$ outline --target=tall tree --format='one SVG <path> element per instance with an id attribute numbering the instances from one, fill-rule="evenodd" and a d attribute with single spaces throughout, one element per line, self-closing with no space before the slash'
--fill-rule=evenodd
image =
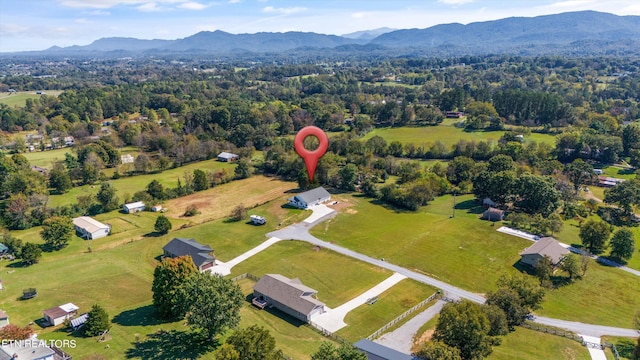
<path id="1" fill-rule="evenodd" d="M 532 214 L 538 213 L 547 216 L 556 210 L 560 203 L 560 195 L 555 188 L 555 183 L 552 178 L 548 177 L 531 174 L 524 174 L 516 179 L 515 186 L 516 200 L 514 204 L 525 212 Z"/>
<path id="2" fill-rule="evenodd" d="M 492 351 L 491 345 L 493 340 L 488 334 L 491 328 L 489 320 L 479 305 L 467 300 L 456 303 L 449 303 L 444 306 L 440 312 L 440 316 L 433 335 L 433 339 L 441 341 L 447 345 L 459 349 L 462 359 L 481 359 L 489 355 Z"/>
<path id="3" fill-rule="evenodd" d="M 249 162 L 245 159 L 240 159 L 242 160 L 239 160 L 234 171 L 234 172 L 236 179 L 243 179 L 247 178 L 251 176 L 251 170 Z"/>
<path id="4" fill-rule="evenodd" d="M 158 233 L 162 235 L 166 234 L 172 229 L 172 225 L 170 221 L 167 217 L 163 215 L 159 215 L 156 220 L 155 224 L 154 225 L 154 230 Z"/>
<path id="5" fill-rule="evenodd" d="M 350 344 L 343 344 L 337 347 L 333 344 L 329 342 L 323 341 L 320 345 L 319 349 L 312 355 L 311 359 L 314 360 L 367 360 L 367 355 L 356 348 Z"/>
<path id="6" fill-rule="evenodd" d="M 161 200 L 165 198 L 165 192 L 164 187 L 158 180 L 154 179 L 147 186 L 147 187 L 146 191 L 155 199 Z"/>
<path id="7" fill-rule="evenodd" d="M 592 165 L 588 163 L 581 159 L 577 159 L 572 162 L 566 165 L 564 171 L 568 178 L 574 185 L 574 189 L 577 194 L 582 185 L 589 184 L 594 180 L 595 174 Z"/>
<path id="8" fill-rule="evenodd" d="M 633 206 L 640 204 L 640 179 L 632 178 L 604 191 L 604 202 L 608 204 L 616 204 L 624 210 L 628 214 L 633 213 Z"/>
<path id="9" fill-rule="evenodd" d="M 55 190 L 58 194 L 62 194 L 73 187 L 73 184 L 69 175 L 69 173 L 61 162 L 55 162 L 53 167 L 49 174 L 49 186 Z"/>
<path id="10" fill-rule="evenodd" d="M 610 243 L 611 249 L 610 256 L 618 260 L 628 260 L 633 256 L 635 243 L 634 235 L 632 231 L 626 228 L 621 228 L 613 234 Z"/>
<path id="11" fill-rule="evenodd" d="M 99 190 L 96 196 L 96 198 L 103 208 L 103 211 L 108 212 L 117 209 L 119 206 L 119 200 L 116 195 L 116 189 L 108 182 L 102 182 Z"/>
<path id="12" fill-rule="evenodd" d="M 216 349 L 213 353 L 215 360 L 241 360 L 240 355 L 233 345 L 226 343 Z"/>
<path id="13" fill-rule="evenodd" d="M 573 254 L 568 254 L 570 255 L 565 256 L 560 265 L 560 269 L 568 273 L 570 279 L 573 280 L 579 276 L 580 266 L 577 256 Z"/>
<path id="14" fill-rule="evenodd" d="M 226 343 L 231 344 L 238 353 L 241 359 L 270 360 L 279 360 L 284 359 L 282 351 L 276 348 L 276 343 L 275 339 L 268 330 L 261 326 L 253 325 L 252 326 L 235 331 L 226 341 Z"/>
<path id="15" fill-rule="evenodd" d="M 443 342 L 439 341 L 429 341 L 415 354 L 418 360 L 462 360 L 460 352 L 457 348 L 449 346 Z"/>
<path id="16" fill-rule="evenodd" d="M 609 224 L 602 221 L 590 219 L 581 226 L 579 234 L 583 245 L 593 254 L 599 254 L 603 252 L 611 232 Z"/>
<path id="17" fill-rule="evenodd" d="M 25 242 L 23 246 L 21 252 L 20 257 L 25 264 L 30 265 L 37 263 L 41 257 L 42 253 L 42 249 L 37 244 L 29 242 Z"/>
<path id="18" fill-rule="evenodd" d="M 193 171 L 193 187 L 194 191 L 200 191 L 205 190 L 209 188 L 209 182 L 207 178 L 206 174 L 203 170 L 197 169 Z"/>
<path id="19" fill-rule="evenodd" d="M 58 250 L 66 246 L 73 235 L 74 231 L 74 226 L 70 217 L 56 217 L 58 216 L 45 219 L 42 225 L 41 236 L 45 242 L 46 245 L 55 250 Z"/>
<path id="20" fill-rule="evenodd" d="M 84 326 L 84 333 L 88 336 L 94 336 L 101 335 L 105 331 L 110 329 L 111 325 L 108 314 L 104 308 L 97 304 L 94 304 L 88 314 L 88 318 Z"/>
<path id="21" fill-rule="evenodd" d="M 160 316 L 164 318 L 174 317 L 179 315 L 178 307 L 177 289 L 190 277 L 198 272 L 197 268 L 189 255 L 184 257 L 170 258 L 166 258 L 155 268 L 152 287 L 153 297 L 153 304 Z"/>
<path id="22" fill-rule="evenodd" d="M 244 296 L 236 283 L 217 274 L 213 275 L 206 273 L 196 273 L 180 286 L 177 296 L 177 305 L 181 314 L 185 314 L 188 325 L 203 332 L 211 340 L 227 329 L 237 327 L 240 320 L 240 309 L 244 300 Z"/>

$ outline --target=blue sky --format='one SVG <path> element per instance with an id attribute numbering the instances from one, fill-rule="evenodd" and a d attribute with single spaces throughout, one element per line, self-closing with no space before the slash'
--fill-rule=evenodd
<path id="1" fill-rule="evenodd" d="M 623 15 L 640 15 L 640 0 L 512 0 L 508 1 L 486 0 L 325 0 L 65 0 L 0 0 L 0 52 L 39 50 L 54 46 L 86 45 L 97 39 L 105 37 L 133 37 L 143 39 L 174 39 L 187 37 L 201 31 L 221 30 L 233 33 L 304 31 L 339 35 L 352 32 L 383 27 L 398 28 L 426 28 L 437 24 L 457 22 L 465 24 L 514 16 L 533 16 L 583 10 L 594 10 Z"/>

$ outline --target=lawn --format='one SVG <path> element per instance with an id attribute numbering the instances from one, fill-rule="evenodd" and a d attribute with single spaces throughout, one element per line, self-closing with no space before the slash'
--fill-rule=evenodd
<path id="1" fill-rule="evenodd" d="M 525 240 L 497 232 L 492 224 L 478 219 L 478 209 L 472 195 L 457 196 L 457 207 L 455 218 L 451 218 L 453 202 L 452 196 L 439 197 L 429 205 L 416 212 L 402 211 L 376 204 L 368 198 L 357 196 L 345 196 L 342 203 L 349 204 L 337 217 L 312 229 L 311 233 L 320 238 L 363 253 L 375 258 L 384 258 L 388 261 L 431 276 L 448 283 L 481 293 L 495 288 L 495 283 L 501 274 L 515 272 L 514 264 L 519 260 L 519 253 L 531 243 Z"/>
<path id="2" fill-rule="evenodd" d="M 285 354 L 293 359 L 308 359 L 311 355 L 317 351 L 322 341 L 332 341 L 324 337 L 310 327 L 305 325 L 300 321 L 276 310 L 270 309 L 260 310 L 247 301 L 244 305 L 241 311 L 242 320 L 239 327 L 247 327 L 256 324 L 264 326 L 276 340 L 276 344 Z M 256 283 L 248 279 L 243 279 L 238 282 L 246 296 L 253 293 L 252 288 Z"/>
<path id="3" fill-rule="evenodd" d="M 591 358 L 587 349 L 578 342 L 563 337 L 540 332 L 516 326 L 516 330 L 503 337 L 502 338 L 502 345 L 493 347 L 493 353 L 486 358 L 491 360 L 514 359 L 527 360 L 550 359 L 582 359 L 587 360 Z"/>
<path id="4" fill-rule="evenodd" d="M 65 153 L 73 153 L 72 148 L 61 148 L 59 149 L 43 151 L 26 152 L 21 155 L 24 155 L 32 166 L 37 166 L 45 168 L 51 168 L 52 163 L 59 160 L 61 161 L 65 159 Z"/>
<path id="5" fill-rule="evenodd" d="M 317 290 L 317 298 L 331 308 L 338 306 L 353 298 L 391 276 L 391 272 L 347 257 L 324 249 L 319 249 L 305 242 L 291 241 L 281 241 L 243 262 L 232 269 L 232 277 L 247 272 L 257 276 L 274 273 L 283 275 L 290 278 L 299 278 L 303 284 Z"/>
<path id="6" fill-rule="evenodd" d="M 626 328 L 633 328 L 633 317 L 640 307 L 640 279 L 634 275 L 617 269 L 596 264 L 594 260 L 590 262 L 585 278 L 568 285 L 547 292 L 542 309 L 536 312 L 540 315 L 573 321 Z"/>
<path id="7" fill-rule="evenodd" d="M 365 141 L 372 137 L 377 135 L 382 137 L 389 143 L 393 141 L 398 141 L 404 144 L 411 143 L 417 146 L 427 146 L 440 140 L 448 149 L 461 140 L 480 142 L 478 141 L 489 140 L 496 142 L 501 138 L 505 131 L 468 131 L 454 126 L 440 124 L 442 125 L 427 127 L 409 127 L 381 128 L 375 129 L 367 134 L 363 139 Z M 533 141 L 546 143 L 550 145 L 555 145 L 555 137 L 551 135 L 536 133 L 532 133 L 525 136 L 525 143 Z"/>
<path id="8" fill-rule="evenodd" d="M 0 103 L 3 103 L 11 107 L 16 107 L 14 106 L 22 107 L 26 105 L 26 100 L 30 98 L 31 99 L 38 99 L 43 95 L 37 94 L 34 90 L 29 92 L 25 92 L 5 93 L 0 94 Z M 45 93 L 50 96 L 57 96 L 63 92 L 60 90 L 46 90 Z"/>
<path id="9" fill-rule="evenodd" d="M 185 172 L 191 173 L 196 169 L 200 169 L 206 171 L 224 170 L 233 171 L 236 165 L 225 163 L 213 159 L 204 161 L 191 163 L 184 166 L 168 170 L 158 173 L 139 175 L 128 177 L 122 177 L 116 180 L 108 180 L 117 190 L 117 196 L 122 197 L 127 194 L 131 196 L 138 191 L 145 190 L 147 185 L 153 180 L 157 180 L 166 187 L 176 187 L 178 183 L 178 178 L 183 178 Z M 76 202 L 77 196 L 90 193 L 94 194 L 98 192 L 100 185 L 86 185 L 75 187 L 65 194 L 61 195 L 50 195 L 49 200 L 49 206 L 59 206 Z"/>
<path id="10" fill-rule="evenodd" d="M 378 296 L 378 300 L 372 305 L 367 304 L 360 306 L 347 314 L 345 321 L 348 326 L 338 331 L 336 334 L 351 342 L 355 342 L 370 335 L 403 313 L 427 298 L 433 294 L 436 290 L 435 288 L 418 282 L 411 279 L 405 279 L 400 282 Z M 407 320 L 425 310 L 429 305 L 426 306 L 406 318 Z"/>
<path id="11" fill-rule="evenodd" d="M 517 271 L 514 266 L 520 259 L 519 252 L 531 245 L 530 241 L 496 232 L 497 226 L 478 220 L 471 196 L 458 196 L 455 218 L 450 218 L 452 201 L 450 196 L 439 197 L 429 205 L 416 212 L 399 211 L 375 204 L 366 198 L 345 196 L 343 202 L 350 203 L 337 217 L 311 230 L 318 237 L 377 258 L 384 258 L 388 261 L 426 274 L 454 285 L 482 294 L 495 288 L 495 284 L 500 275 Z M 634 313 L 640 306 L 640 283 L 638 277 L 617 269 L 599 265 L 593 261 L 585 279 L 549 292 L 546 297 L 541 315 L 596 324 L 629 327 Z M 572 220 L 566 223 L 558 238 L 562 242 L 573 243 L 579 230 Z"/>

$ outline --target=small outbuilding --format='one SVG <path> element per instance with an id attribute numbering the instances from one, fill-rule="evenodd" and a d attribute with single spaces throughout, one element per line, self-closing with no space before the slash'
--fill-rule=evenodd
<path id="1" fill-rule="evenodd" d="M 535 266 L 539 260 L 545 257 L 549 257 L 553 265 L 556 266 L 561 262 L 565 255 L 569 254 L 569 250 L 561 245 L 557 240 L 552 237 L 542 237 L 531 246 L 524 250 L 521 254 L 521 262 L 531 266 Z"/>
<path id="2" fill-rule="evenodd" d="M 494 222 L 496 221 L 500 221 L 504 219 L 505 213 L 503 210 L 491 207 L 488 208 L 488 209 L 484 211 L 481 217 L 482 220 L 486 220 Z"/>
<path id="3" fill-rule="evenodd" d="M 290 205 L 302 209 L 306 209 L 313 206 L 329 201 L 331 197 L 330 193 L 322 187 L 320 187 L 298 194 L 293 197 L 288 199 Z"/>
<path id="4" fill-rule="evenodd" d="M 135 159 L 134 159 L 133 155 L 129 154 L 123 154 L 125 155 L 121 155 L 121 163 L 123 164 L 134 163 Z"/>
<path id="5" fill-rule="evenodd" d="M 141 201 L 137 201 L 139 202 L 127 203 L 129 204 L 124 204 L 123 209 L 124 212 L 128 214 L 143 211 L 145 210 L 145 203 Z"/>
<path id="6" fill-rule="evenodd" d="M 89 315 L 86 313 L 84 313 L 70 321 L 70 325 L 73 331 L 75 331 L 84 325 L 88 319 Z"/>
<path id="7" fill-rule="evenodd" d="M 239 155 L 227 152 L 221 152 L 221 153 L 217 155 L 217 157 L 218 161 L 225 162 L 231 162 L 238 161 L 239 159 Z"/>
<path id="8" fill-rule="evenodd" d="M 492 207 L 498 206 L 497 205 L 497 203 L 492 200 L 488 197 L 487 197 L 483 199 L 482 202 L 483 207 L 487 208 Z"/>
<path id="9" fill-rule="evenodd" d="M 215 265 L 215 258 L 213 254 L 213 249 L 208 245 L 204 245 L 199 243 L 192 238 L 174 238 L 163 247 L 164 256 L 174 258 L 189 255 L 195 264 L 201 272 L 211 268 Z"/>
<path id="10" fill-rule="evenodd" d="M 7 313 L 1 310 L 0 311 L 0 328 L 5 326 L 9 324 L 9 317 Z"/>
<path id="11" fill-rule="evenodd" d="M 79 308 L 72 303 L 68 303 L 52 308 L 48 309 L 43 312 L 44 318 L 46 322 L 53 326 L 61 325 L 65 320 L 70 319 L 76 315 Z"/>
<path id="12" fill-rule="evenodd" d="M 0 254 L 7 254 L 9 251 L 9 249 L 5 244 L 1 243 L 0 244 Z"/>
<path id="13" fill-rule="evenodd" d="M 73 219 L 73 223 L 76 231 L 81 238 L 88 240 L 97 239 L 106 236 L 110 234 L 111 226 L 107 224 L 104 224 L 90 217 L 86 216 L 82 216 Z"/>
<path id="14" fill-rule="evenodd" d="M 325 304 L 314 297 L 317 293 L 317 291 L 302 284 L 298 278 L 291 279 L 279 274 L 266 274 L 254 285 L 254 303 L 258 306 L 272 306 L 281 311 L 302 321 L 309 322 L 314 315 L 318 315 L 325 312 Z"/>
<path id="15" fill-rule="evenodd" d="M 156 205 L 151 208 L 152 213 L 153 212 L 160 212 L 162 210 L 162 206 L 160 205 Z"/>

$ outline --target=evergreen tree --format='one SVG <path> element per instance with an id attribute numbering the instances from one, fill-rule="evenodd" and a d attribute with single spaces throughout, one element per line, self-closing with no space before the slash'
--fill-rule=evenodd
<path id="1" fill-rule="evenodd" d="M 88 318 L 84 326 L 84 331 L 85 335 L 90 336 L 95 336 L 100 335 L 111 328 L 111 324 L 109 318 L 109 316 L 105 309 L 100 306 L 101 305 L 94 304 L 88 314 Z"/>

